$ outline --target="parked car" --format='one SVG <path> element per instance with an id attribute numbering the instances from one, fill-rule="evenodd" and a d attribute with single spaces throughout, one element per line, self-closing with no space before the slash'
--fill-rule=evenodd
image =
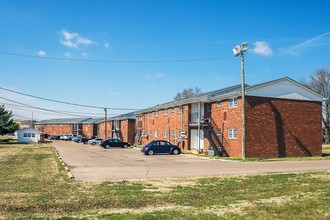
<path id="1" fill-rule="evenodd" d="M 60 136 L 59 136 L 54 135 L 49 138 L 52 140 L 60 140 Z"/>
<path id="2" fill-rule="evenodd" d="M 89 140 L 93 139 L 98 138 L 97 136 L 93 136 L 90 138 L 82 137 L 81 140 L 82 143 L 87 144 Z"/>
<path id="3" fill-rule="evenodd" d="M 82 138 L 78 136 L 74 137 L 73 136 L 72 141 L 73 141 L 77 143 L 81 142 L 81 140 Z"/>
<path id="4" fill-rule="evenodd" d="M 100 138 L 94 138 L 96 139 L 92 139 L 87 142 L 87 143 L 92 145 L 99 144 L 101 143 L 102 139 Z"/>
<path id="5" fill-rule="evenodd" d="M 107 149 L 111 147 L 120 147 L 125 148 L 130 147 L 130 144 L 126 142 L 124 142 L 118 139 L 108 139 L 103 141 L 100 143 L 100 147 L 101 146 Z"/>
<path id="6" fill-rule="evenodd" d="M 172 154 L 177 155 L 181 153 L 181 149 L 177 146 L 176 145 L 172 145 L 170 142 L 162 140 L 156 140 L 152 141 L 146 145 L 141 149 L 141 152 L 147 155 L 162 154 Z"/>

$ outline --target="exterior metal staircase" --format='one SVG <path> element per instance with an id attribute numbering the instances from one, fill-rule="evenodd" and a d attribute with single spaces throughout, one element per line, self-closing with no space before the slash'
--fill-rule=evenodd
<path id="1" fill-rule="evenodd" d="M 211 117 L 207 119 L 206 119 L 201 123 L 201 127 L 204 133 L 204 137 L 207 138 L 213 150 L 214 150 L 215 156 L 222 157 L 227 157 L 228 155 L 225 148 L 223 144 L 220 140 L 216 132 L 216 131 L 220 131 L 213 119 Z M 222 136 L 222 131 L 221 134 Z"/>

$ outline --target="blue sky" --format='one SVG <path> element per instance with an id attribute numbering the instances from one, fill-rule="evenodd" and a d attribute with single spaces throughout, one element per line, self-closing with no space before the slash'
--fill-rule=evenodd
<path id="1" fill-rule="evenodd" d="M 249 49 L 246 54 L 245 65 L 246 83 L 253 84 L 288 76 L 298 81 L 313 74 L 316 69 L 323 67 L 329 68 L 330 30 L 330 1 L 302 1 L 238 1 L 212 1 L 136 0 L 100 1 L 85 0 L 57 1 L 43 0 L 15 1 L 4 0 L 0 2 L 0 60 L 0 87 L 51 99 L 96 106 L 141 109 L 172 100 L 176 93 L 185 88 L 198 86 L 205 92 L 240 83 L 240 60 L 232 55 L 232 47 L 245 41 L 249 42 Z M 90 112 L 92 117 L 102 113 L 102 109 L 91 109 L 48 102 L 0 90 L 0 97 L 43 108 L 59 111 Z M 30 118 L 33 112 L 35 119 L 41 119 L 71 116 L 60 114 L 56 114 L 29 108 L 24 108 L 15 103 L 0 98 L 0 103 L 8 103 L 7 107 L 19 118 Z M 166 62 L 209 58 L 220 58 L 191 62 Z M 124 113 L 128 111 L 109 110 L 110 114 Z M 7 53 L 31 56 L 33 57 L 10 55 Z"/>

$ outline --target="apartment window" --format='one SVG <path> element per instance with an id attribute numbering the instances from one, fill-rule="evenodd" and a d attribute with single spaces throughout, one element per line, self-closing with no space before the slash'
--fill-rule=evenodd
<path id="1" fill-rule="evenodd" d="M 158 111 L 155 111 L 155 117 L 158 117 L 159 114 Z"/>
<path id="2" fill-rule="evenodd" d="M 168 114 L 168 109 L 166 109 L 168 108 L 164 109 L 164 116 Z"/>
<path id="3" fill-rule="evenodd" d="M 32 137 L 35 137 L 35 133 L 32 133 Z"/>
<path id="4" fill-rule="evenodd" d="M 217 107 L 221 107 L 222 103 L 221 101 L 217 101 L 216 104 Z"/>
<path id="5" fill-rule="evenodd" d="M 179 106 L 181 107 L 178 107 L 178 112 L 181 113 L 182 113 L 183 107 Z"/>
<path id="6" fill-rule="evenodd" d="M 176 112 L 175 111 L 175 108 L 173 106 L 172 108 L 172 113 Z"/>
<path id="7" fill-rule="evenodd" d="M 24 133 L 24 137 L 27 137 L 29 135 L 26 133 Z"/>
<path id="8" fill-rule="evenodd" d="M 207 106 L 207 111 L 210 112 L 211 112 L 211 103 L 207 103 L 206 108 Z"/>
<path id="9" fill-rule="evenodd" d="M 237 139 L 237 129 L 235 128 L 230 128 L 228 131 L 228 138 L 231 139 Z"/>
<path id="10" fill-rule="evenodd" d="M 174 136 L 175 134 L 175 130 L 171 130 L 171 135 Z"/>
<path id="11" fill-rule="evenodd" d="M 167 138 L 168 132 L 169 131 L 165 130 L 163 132 L 163 137 L 166 138 Z"/>
<path id="12" fill-rule="evenodd" d="M 181 130 L 178 130 L 178 137 L 181 137 Z"/>
<path id="13" fill-rule="evenodd" d="M 237 101 L 237 97 L 233 98 L 230 98 L 229 101 L 229 108 L 236 108 L 238 106 Z"/>
<path id="14" fill-rule="evenodd" d="M 158 133 L 157 129 L 154 133 L 154 137 L 157 138 L 158 138 Z"/>
<path id="15" fill-rule="evenodd" d="M 149 134 L 151 137 L 152 135 L 152 131 L 150 129 Z"/>

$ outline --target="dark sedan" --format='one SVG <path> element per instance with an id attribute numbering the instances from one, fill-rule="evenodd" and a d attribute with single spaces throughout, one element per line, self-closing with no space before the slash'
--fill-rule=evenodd
<path id="1" fill-rule="evenodd" d="M 130 144 L 126 142 L 124 142 L 118 139 L 108 139 L 103 141 L 100 143 L 100 147 L 101 146 L 107 149 L 111 147 L 120 147 L 125 148 L 130 147 Z"/>
<path id="2" fill-rule="evenodd" d="M 181 149 L 178 146 L 174 145 L 173 145 L 167 141 L 161 140 L 155 140 L 145 145 L 141 150 L 141 152 L 147 155 L 162 154 L 172 154 L 177 155 L 181 153 Z"/>

